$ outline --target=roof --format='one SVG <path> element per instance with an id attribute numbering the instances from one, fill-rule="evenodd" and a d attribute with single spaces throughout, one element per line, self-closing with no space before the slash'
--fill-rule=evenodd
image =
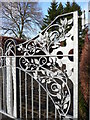
<path id="1" fill-rule="evenodd" d="M 0 36 L 0 46 L 3 46 L 5 42 L 6 41 L 11 39 L 15 41 L 17 43 L 15 44 L 19 44 L 22 43 L 26 41 L 25 39 L 16 38 L 4 36 Z"/>

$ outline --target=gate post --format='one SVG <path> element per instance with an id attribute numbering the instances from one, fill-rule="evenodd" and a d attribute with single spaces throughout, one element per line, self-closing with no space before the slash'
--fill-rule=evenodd
<path id="1" fill-rule="evenodd" d="M 74 71 L 74 75 L 75 75 L 73 79 L 74 80 L 73 84 L 74 82 L 74 93 L 73 91 L 74 97 L 74 101 L 73 99 L 74 102 L 73 107 L 74 105 L 73 110 L 73 118 L 78 118 L 78 12 L 76 12 L 78 11 L 74 12 L 74 30 L 73 28 L 74 32 L 73 30 L 74 36 L 74 65 L 75 67 Z"/>

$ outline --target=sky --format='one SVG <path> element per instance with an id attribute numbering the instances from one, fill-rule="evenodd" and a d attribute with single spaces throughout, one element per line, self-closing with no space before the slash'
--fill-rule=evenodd
<path id="1" fill-rule="evenodd" d="M 46 14 L 47 16 L 47 11 L 50 6 L 51 6 L 51 1 L 53 0 L 46 0 L 46 3 L 45 0 L 39 0 L 39 4 L 42 10 L 43 16 L 44 18 Z M 87 25 L 88 21 L 88 3 L 90 3 L 86 0 L 85 1 L 83 0 L 82 1 L 78 0 L 79 2 L 76 3 L 81 7 L 82 12 L 83 11 L 85 10 L 85 15 L 86 19 L 85 22 Z M 62 1 L 62 0 L 59 0 L 56 1 L 59 3 L 62 2 L 62 4 L 65 6 L 66 3 L 65 0 L 63 0 L 63 1 L 64 1 L 63 3 Z M 68 0 L 69 1 L 71 0 Z M 72 0 L 72 1 L 73 1 L 74 0 Z M 75 1 L 76 1 L 77 0 L 75 0 Z M 40 33 L 40 30 L 39 31 Z M 66 0 L 66 1 L 67 1 L 67 0 Z"/>
<path id="2" fill-rule="evenodd" d="M 75 2 L 77 2 L 78 4 L 81 8 L 82 11 L 85 10 L 85 15 L 86 15 L 86 24 L 88 23 L 88 19 L 90 19 L 90 17 L 88 18 L 88 4 L 89 3 L 88 0 L 74 0 Z M 47 15 L 47 11 L 49 7 L 50 7 L 52 0 L 36 0 L 36 1 L 39 1 L 39 5 L 41 8 L 42 9 L 42 13 L 43 13 L 43 18 L 44 16 Z M 62 2 L 62 4 L 65 6 L 66 3 L 67 1 L 67 0 L 56 0 L 59 3 Z M 35 34 L 30 35 L 32 39 L 34 37 L 41 31 L 39 28 Z M 19 1 L 29 1 L 29 0 L 18 0 L 18 3 Z M 68 1 L 70 1 L 70 2 L 73 1 L 73 0 L 68 0 Z M 34 2 L 35 0 L 32 0 Z M 2 0 L 1 0 L 2 1 Z M 7 0 L 6 1 L 7 1 Z M 16 1 L 16 0 L 15 0 Z M 31 0 L 30 0 L 31 1 Z M 90 0 L 89 1 L 90 1 Z M 77 1 L 78 1 L 78 2 Z"/>
<path id="3" fill-rule="evenodd" d="M 44 16 L 47 14 L 47 11 L 50 6 L 51 2 L 49 2 L 50 0 L 48 2 L 39 2 L 39 4 L 42 9 L 42 11 Z M 84 2 L 77 2 L 79 6 L 80 6 L 82 11 L 85 10 L 85 14 L 86 14 L 86 19 L 88 19 L 88 2 L 85 2 L 85 1 Z M 66 4 L 66 2 L 62 2 L 63 5 L 65 5 Z M 61 2 L 61 0 L 58 0 L 58 3 Z M 86 1 L 87 1 L 87 0 Z"/>

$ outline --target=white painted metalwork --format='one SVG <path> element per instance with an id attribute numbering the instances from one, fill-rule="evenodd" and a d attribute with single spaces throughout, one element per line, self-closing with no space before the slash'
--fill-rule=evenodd
<path id="1" fill-rule="evenodd" d="M 41 87 L 39 83 L 39 118 L 41 118 Z"/>
<path id="2" fill-rule="evenodd" d="M 27 73 L 25 73 L 25 101 L 26 113 L 26 119 L 27 117 Z"/>
<path id="3" fill-rule="evenodd" d="M 33 97 L 33 78 L 31 78 L 31 88 L 32 94 L 31 92 L 32 96 L 32 118 L 34 118 L 33 107 L 34 106 L 33 101 L 34 100 Z"/>
<path id="4" fill-rule="evenodd" d="M 73 111 L 74 115 L 74 118 L 78 118 L 78 23 L 77 25 L 78 21 L 78 16 L 77 18 L 78 14 L 76 11 L 74 14 L 74 32 L 73 30 L 74 34 L 74 40 L 75 38 L 74 42 L 75 46 L 74 47 L 74 84 L 73 82 L 74 86 L 74 94 L 73 92 L 74 96 L 74 104 L 73 102 L 74 106 L 73 110 L 74 112 Z"/>
<path id="5" fill-rule="evenodd" d="M 77 11 L 75 12 L 74 12 L 57 16 L 54 21 L 36 37 L 33 39 L 20 44 L 15 44 L 15 40 L 11 39 L 8 39 L 5 44 L 5 46 L 4 53 L 2 48 L 0 48 L 2 52 L 2 54 L 0 54 L 0 68 L 3 72 L 3 76 L 4 76 L 2 80 L 0 80 L 1 86 L 0 86 L 3 92 L 0 92 L 0 103 L 3 103 L 3 105 L 0 104 L 0 113 L 4 112 L 5 114 L 6 115 L 11 116 L 14 118 L 25 118 L 27 119 L 28 117 L 35 118 L 37 113 L 38 118 L 42 118 L 43 114 L 45 118 L 49 118 L 52 117 L 49 115 L 54 114 L 54 119 L 58 118 L 62 119 L 67 118 L 78 118 L 78 15 Z M 42 98 L 43 100 L 46 95 L 45 108 L 42 109 L 44 102 L 42 102 Z M 34 111 L 38 109 L 38 112 Z M 52 104 L 50 102 L 51 100 Z"/>
<path id="6" fill-rule="evenodd" d="M 21 89 L 22 91 L 21 86 L 21 70 L 19 70 L 19 87 L 20 91 L 19 89 L 20 93 L 20 118 L 22 118 L 22 98 Z"/>
<path id="7" fill-rule="evenodd" d="M 46 98 L 46 118 L 48 118 L 48 114 L 49 110 L 47 109 L 49 109 L 48 105 L 49 107 L 48 103 L 49 104 L 48 92 L 47 91 Z M 47 83 L 46 86 L 47 88 Z"/>

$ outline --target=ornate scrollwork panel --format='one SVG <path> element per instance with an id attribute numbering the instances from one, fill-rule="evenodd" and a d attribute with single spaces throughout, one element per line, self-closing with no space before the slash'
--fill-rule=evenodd
<path id="1" fill-rule="evenodd" d="M 30 74 L 34 79 L 38 81 L 38 82 L 46 91 L 52 100 L 54 104 L 56 109 L 57 109 L 60 116 L 61 117 L 68 118 L 70 117 L 67 116 L 71 116 L 70 118 L 77 117 L 77 113 L 75 113 L 77 108 L 75 108 L 75 89 L 77 82 L 77 77 L 75 80 L 76 71 L 77 67 L 76 66 L 76 62 L 77 62 L 75 57 L 77 56 L 76 51 L 77 46 L 76 39 L 77 39 L 75 35 L 77 32 L 76 20 L 75 15 L 77 18 L 77 12 L 72 12 L 74 13 L 67 14 L 60 16 L 56 17 L 56 18 L 45 30 L 40 33 L 39 34 L 35 39 L 29 40 L 23 43 L 18 45 L 13 45 L 15 44 L 11 41 L 10 40 L 6 46 L 6 50 L 5 55 L 16 55 L 17 57 L 16 62 L 17 60 L 18 66 L 17 67 Z M 75 30 L 75 34 L 74 32 Z M 76 83 L 75 81 L 76 79 Z"/>

